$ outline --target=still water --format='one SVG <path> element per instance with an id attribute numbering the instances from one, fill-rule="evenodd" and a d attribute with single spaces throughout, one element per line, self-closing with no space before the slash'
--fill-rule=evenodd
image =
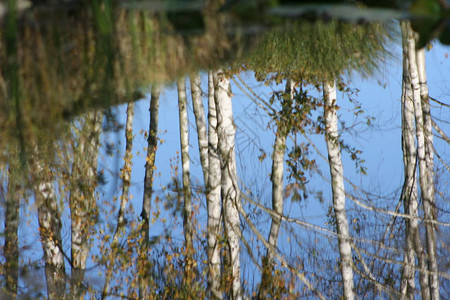
<path id="1" fill-rule="evenodd" d="M 449 297 L 449 172 L 449 64 L 446 44 L 450 39 L 447 2 L 429 0 L 350 4 L 344 1 L 312 3 L 289 1 L 5 1 L 0 3 L 0 195 L 2 223 L 1 297 L 135 299 L 256 298 L 260 299 L 418 297 Z"/>

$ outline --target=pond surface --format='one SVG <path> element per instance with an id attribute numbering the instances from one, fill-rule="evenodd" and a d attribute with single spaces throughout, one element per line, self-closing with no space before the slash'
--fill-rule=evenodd
<path id="1" fill-rule="evenodd" d="M 300 1 L 0 1 L 0 166 L 1 240 L 0 297 L 134 299 L 255 298 L 259 299 L 416 297 L 450 297 L 449 232 L 450 62 L 448 58 L 450 35 L 449 7 L 445 1 L 364 1 L 356 5 L 345 1 L 311 3 Z"/>

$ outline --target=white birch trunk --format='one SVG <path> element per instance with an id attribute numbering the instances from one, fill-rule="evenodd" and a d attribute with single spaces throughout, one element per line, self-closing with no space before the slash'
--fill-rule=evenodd
<path id="1" fill-rule="evenodd" d="M 404 167 L 404 182 L 401 196 L 404 207 L 405 213 L 411 216 L 417 218 L 418 210 L 418 196 L 416 180 L 416 155 L 414 117 L 414 108 L 413 104 L 410 100 L 412 97 L 412 90 L 408 74 L 408 63 L 406 47 L 406 39 L 404 39 L 403 75 L 402 90 L 402 144 Z M 405 230 L 406 236 L 406 247 L 404 257 L 404 261 L 405 265 L 403 271 L 400 292 L 403 299 L 413 299 L 415 286 L 415 253 L 414 236 L 418 229 L 418 220 L 414 218 L 406 220 L 406 226 Z M 426 287 L 429 285 L 426 282 Z"/>
<path id="2" fill-rule="evenodd" d="M 407 43 L 410 78 L 413 91 L 413 98 L 416 127 L 417 150 L 419 167 L 419 182 L 421 189 L 421 195 L 424 212 L 424 219 L 427 221 L 433 220 L 434 198 L 434 192 L 433 181 L 430 182 L 430 177 L 432 177 L 427 166 L 426 153 L 424 123 L 421 94 L 421 86 L 419 78 L 419 73 L 416 53 L 415 34 L 410 28 Z M 437 272 L 436 245 L 434 226 L 430 223 L 425 224 L 427 243 L 428 265 L 429 272 Z M 439 299 L 439 283 L 437 273 L 430 275 L 429 283 L 431 299 Z"/>
<path id="3" fill-rule="evenodd" d="M 125 132 L 126 142 L 125 154 L 124 161 L 124 165 L 122 171 L 122 193 L 120 201 L 120 206 L 118 216 L 118 228 L 115 232 L 119 231 L 124 224 L 124 216 L 129 197 L 128 196 L 129 192 L 129 188 L 131 184 L 132 158 L 133 140 L 133 132 L 134 110 L 134 103 L 130 102 L 127 107 L 127 115 Z"/>
<path id="4" fill-rule="evenodd" d="M 45 268 L 45 273 L 47 284 L 47 289 L 48 299 L 61 299 L 61 295 L 65 295 L 65 274 L 64 255 L 62 251 L 61 225 L 60 212 L 52 181 L 53 179 L 50 168 L 46 167 L 40 160 L 34 165 L 37 175 L 34 179 L 37 183 L 37 188 L 35 192 L 36 203 L 38 207 L 38 212 L 39 230 L 44 254 Z"/>
<path id="5" fill-rule="evenodd" d="M 343 166 L 341 158 L 341 153 L 339 141 L 338 122 L 336 108 L 336 88 L 334 83 L 324 83 L 324 117 L 326 128 L 325 134 L 327 147 L 332 185 L 333 208 L 336 220 L 340 258 L 340 266 L 343 284 L 343 293 L 346 300 L 354 299 L 354 293 L 353 272 L 352 267 L 353 263 L 348 221 L 346 215 L 345 200 L 345 193 L 343 173 Z"/>
<path id="6" fill-rule="evenodd" d="M 409 31 L 407 22 L 402 22 L 403 50 L 403 73 L 402 110 L 402 143 L 405 178 L 401 196 L 404 206 L 405 212 L 413 218 L 406 221 L 406 245 L 404 261 L 405 265 L 402 276 L 401 289 L 400 291 L 403 299 L 410 299 L 414 297 L 415 283 L 415 260 L 417 255 L 419 267 L 419 282 L 421 290 L 422 299 L 429 299 L 429 281 L 426 272 L 428 268 L 426 260 L 419 234 L 418 209 L 417 170 L 417 151 L 415 143 L 415 122 L 413 96 L 409 67 L 409 62 L 411 59 L 409 56 L 408 45 Z"/>
<path id="7" fill-rule="evenodd" d="M 432 123 L 429 100 L 429 95 L 427 81 L 425 62 L 425 49 L 416 50 L 421 100 L 423 120 L 423 130 L 425 150 L 425 169 L 423 173 L 426 178 L 427 186 L 420 188 L 425 189 L 427 204 L 424 200 L 424 210 L 427 210 L 426 214 L 432 221 L 437 219 L 436 211 L 434 173 L 434 157 L 433 142 Z M 430 276 L 430 291 L 432 299 L 440 299 L 439 287 L 438 266 L 437 261 L 436 246 L 435 227 L 428 222 L 426 226 L 427 240 L 427 246 L 429 258 L 429 268 L 432 273 Z"/>
<path id="8" fill-rule="evenodd" d="M 284 189 L 284 183 L 283 179 L 284 171 L 284 158 L 286 150 L 286 141 L 288 130 L 289 129 L 279 126 L 276 133 L 273 153 L 272 158 L 272 170 L 271 174 L 272 188 L 272 208 L 275 213 L 282 215 L 283 213 L 284 199 L 283 195 Z M 267 297 L 269 291 L 272 273 L 272 268 L 274 261 L 274 253 L 267 248 L 266 257 L 263 259 L 261 281 L 259 292 L 259 297 Z M 281 224 L 281 218 L 273 215 L 269 235 L 268 242 L 272 249 L 276 249 L 278 241 L 279 231 Z M 293 100 L 294 84 L 292 80 L 288 79 L 286 83 L 286 88 L 285 93 L 290 95 L 290 100 L 291 104 Z"/>
<path id="9" fill-rule="evenodd" d="M 97 210 L 95 194 L 95 190 L 97 183 L 97 164 L 99 145 L 99 138 L 102 122 L 102 113 L 98 112 L 91 112 L 86 115 L 84 119 L 78 135 L 78 143 L 76 149 L 74 149 L 74 160 L 72 168 L 71 181 L 71 191 L 69 201 L 71 216 L 71 253 L 72 263 L 71 286 L 71 295 L 73 299 L 78 299 L 83 298 L 84 291 L 82 283 L 90 248 L 94 225 L 94 221 L 97 217 Z"/>
<path id="10" fill-rule="evenodd" d="M 193 249 L 193 239 L 192 216 L 192 199 L 191 195 L 190 172 L 189 143 L 188 123 L 187 104 L 186 90 L 185 79 L 183 78 L 177 82 L 178 99 L 179 117 L 180 140 L 182 167 L 183 193 L 184 204 L 183 217 L 183 222 L 185 242 L 187 253 L 190 253 Z"/>
<path id="11" fill-rule="evenodd" d="M 143 220 L 147 225 L 146 235 L 145 240 L 149 239 L 148 238 L 148 226 L 150 218 L 151 202 L 153 187 L 153 177 L 157 146 L 158 123 L 159 105 L 160 91 L 160 87 L 156 85 L 152 87 L 150 105 L 149 109 L 150 113 L 150 120 L 148 136 L 147 143 L 148 141 L 147 154 L 145 168 L 144 190 L 143 199 L 143 205 L 142 210 L 140 215 Z"/>
<path id="12" fill-rule="evenodd" d="M 221 269 L 220 263 L 221 261 L 219 240 L 222 234 L 220 225 L 221 209 L 221 170 L 218 146 L 217 119 L 217 115 L 214 92 L 214 87 L 213 74 L 210 70 L 208 74 L 208 164 L 209 162 L 208 179 L 206 184 L 207 206 L 208 215 L 207 226 L 208 250 L 208 287 L 212 299 L 222 299 L 223 295 L 220 289 Z"/>
<path id="13" fill-rule="evenodd" d="M 283 211 L 284 198 L 283 197 L 284 185 L 283 181 L 284 169 L 284 159 L 286 147 L 286 139 L 288 131 L 286 128 L 278 128 L 277 130 L 274 148 L 272 170 L 271 178 L 272 182 L 272 209 L 278 214 L 282 215 Z M 281 224 L 281 217 L 273 217 L 268 242 L 276 250 L 278 239 L 279 231 Z M 286 85 L 286 94 L 290 94 L 290 100 L 292 103 L 294 94 L 293 95 L 294 84 L 292 80 L 288 79 Z M 273 260 L 273 256 L 269 250 L 267 253 L 270 264 Z"/>
<path id="14" fill-rule="evenodd" d="M 283 185 L 284 163 L 284 158 L 286 146 L 286 136 L 283 132 L 282 133 L 283 129 L 277 130 L 274 147 L 273 158 L 272 171 L 271 175 L 272 185 L 272 209 L 278 214 L 282 215 L 283 211 L 283 205 L 284 201 L 283 194 L 284 189 Z M 279 230 L 281 225 L 281 218 L 279 217 L 273 216 L 268 241 L 271 246 L 276 249 L 278 241 Z M 273 263 L 273 256 L 269 250 L 267 254 L 269 264 Z"/>
<path id="15" fill-rule="evenodd" d="M 123 228 L 125 224 L 125 220 L 124 216 L 129 198 L 129 189 L 131 182 L 132 160 L 133 136 L 134 103 L 130 102 L 127 107 L 127 115 L 125 132 L 126 142 L 124 161 L 124 165 L 121 171 L 122 185 L 122 193 L 120 197 L 120 201 L 117 222 L 117 226 L 112 238 L 111 249 L 108 258 L 108 264 L 106 270 L 105 280 L 102 293 L 102 299 L 106 299 L 108 295 L 110 284 L 114 269 L 114 265 L 118 249 L 120 236 L 121 236 Z"/>
<path id="16" fill-rule="evenodd" d="M 147 153 L 145 167 L 143 202 L 142 210 L 140 215 L 142 219 L 140 250 L 138 264 L 139 262 L 139 299 L 148 299 L 149 283 L 149 275 L 150 271 L 148 257 L 149 227 L 150 221 L 152 193 L 153 191 L 153 178 L 156 154 L 157 146 L 158 122 L 160 87 L 156 85 L 152 86 L 150 104 L 149 110 L 150 114 L 150 123 L 149 125 Z"/>
<path id="17" fill-rule="evenodd" d="M 231 299 L 242 299 L 242 295 L 240 275 L 240 236 L 241 232 L 240 225 L 240 219 L 238 209 L 240 198 L 240 193 L 238 185 L 235 152 L 235 140 L 236 128 L 233 120 L 232 101 L 232 97 L 230 85 L 230 80 L 223 72 L 219 71 L 214 74 L 215 102 L 216 106 L 218 126 L 217 126 L 222 173 L 221 184 L 221 191 L 224 210 L 224 219 L 225 229 L 230 251 L 230 263 L 232 280 L 231 295 Z"/>
<path id="18" fill-rule="evenodd" d="M 416 153 L 414 129 L 414 106 L 410 100 L 412 97 L 412 90 L 408 75 L 409 71 L 407 53 L 407 38 L 402 23 L 403 43 L 403 69 L 402 92 L 402 105 L 401 109 L 402 117 L 402 144 L 404 167 L 404 182 L 401 196 L 404 207 L 405 213 L 411 216 L 417 216 L 417 188 L 415 172 L 416 170 Z M 415 286 L 415 268 L 414 233 L 418 228 L 418 221 L 414 219 L 405 220 L 406 224 L 405 232 L 406 246 L 404 256 L 404 266 L 402 274 L 402 279 L 400 289 L 402 299 L 413 299 Z"/>
<path id="19" fill-rule="evenodd" d="M 201 78 L 199 74 L 191 75 L 190 80 L 191 91 L 193 106 L 193 110 L 195 118 L 197 130 L 198 142 L 200 157 L 204 180 L 205 186 L 207 186 L 208 176 L 208 144 L 207 127 L 205 115 L 205 110 L 203 105 L 201 87 Z"/>

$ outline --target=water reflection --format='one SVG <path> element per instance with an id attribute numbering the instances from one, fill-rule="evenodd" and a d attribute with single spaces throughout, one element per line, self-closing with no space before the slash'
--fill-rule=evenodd
<path id="1" fill-rule="evenodd" d="M 252 32 L 226 12 L 215 14 L 211 12 L 221 6 L 205 8 L 202 16 L 195 6 L 195 17 L 183 10 L 170 10 L 166 13 L 150 5 L 142 10 L 143 2 L 117 5 L 113 2 L 93 2 L 87 6 L 77 2 L 65 5 L 39 6 L 27 13 L 23 13 L 17 21 L 5 17 L 4 24 L 3 45 L 0 58 L 3 66 L 1 82 L 1 92 L 4 103 L 1 121 L 3 128 L 15 128 L 16 134 L 25 136 L 37 129 L 52 132 L 56 124 L 95 108 L 106 108 L 115 104 L 136 100 L 143 97 L 151 83 L 166 83 L 197 70 L 213 69 L 230 62 L 237 70 L 243 65 L 258 72 L 300 72 L 303 79 L 321 73 L 327 69 L 332 77 L 339 75 L 342 69 L 372 68 L 371 56 L 363 53 L 372 48 L 374 54 L 381 50 L 385 31 L 381 26 L 345 24 L 334 22 L 306 23 L 290 22 L 273 29 L 259 30 Z M 22 142 L 28 138 L 22 137 Z"/>
<path id="2" fill-rule="evenodd" d="M 0 160 L 5 221 L 5 247 L 4 295 L 23 294 L 38 296 L 43 293 L 56 300 L 66 293 L 75 299 L 90 296 L 112 297 L 122 293 L 133 299 L 213 297 L 239 299 L 244 295 L 257 298 L 336 297 L 342 293 L 350 300 L 355 294 L 362 297 L 414 295 L 414 273 L 407 283 L 396 284 L 406 277 L 404 267 L 387 262 L 402 259 L 402 248 L 386 239 L 374 239 L 375 246 L 360 246 L 376 255 L 384 255 L 387 268 L 379 270 L 364 264 L 372 255 L 363 256 L 349 238 L 370 236 L 358 221 L 363 215 L 352 212 L 345 216 L 345 203 L 330 205 L 324 230 L 334 245 L 351 249 L 346 253 L 329 251 L 327 242 L 313 242 L 318 246 L 302 256 L 288 256 L 282 241 L 277 245 L 280 225 L 288 222 L 282 218 L 284 197 L 292 202 L 306 201 L 309 176 L 318 169 L 316 163 L 309 155 L 313 150 L 310 142 L 297 142 L 297 136 L 312 134 L 326 135 L 331 176 L 339 176 L 332 152 L 348 152 L 361 173 L 365 172 L 359 150 L 350 146 L 339 136 L 336 116 L 336 89 L 349 98 L 354 107 L 355 118 L 364 113 L 349 82 L 352 75 L 369 76 L 392 54 L 386 49 L 401 38 L 393 18 L 410 18 L 414 28 L 421 28 L 417 40 L 408 24 L 404 33 L 417 47 L 410 48 L 411 53 L 436 37 L 445 42 L 448 10 L 444 5 L 421 9 L 416 2 L 401 7 L 365 8 L 341 3 L 305 5 L 271 1 L 127 2 L 105 1 L 42 2 L 25 3 L 20 0 L 18 10 L 7 10 L 9 3 L 0 5 L 0 20 L 3 29 L 0 33 Z M 235 125 L 232 114 L 230 77 L 244 71 L 253 72 L 256 81 L 275 89 L 268 101 L 262 100 L 241 80 L 251 96 L 266 112 L 270 128 L 276 128 L 276 148 L 272 150 L 259 149 L 260 163 L 273 151 L 273 169 L 278 158 L 278 176 L 271 172 L 273 206 L 269 209 L 245 197 L 252 196 L 238 179 L 235 158 Z M 171 182 L 157 195 L 153 182 L 157 150 L 163 141 L 158 128 L 160 89 L 178 80 L 178 98 L 186 98 L 186 88 L 181 82 L 191 75 L 191 90 L 198 133 L 203 177 L 194 197 L 194 204 L 187 208 L 185 186 L 189 181 L 187 144 L 182 145 L 182 169 L 175 162 L 171 170 L 158 170 L 170 174 Z M 141 151 L 145 157 L 144 196 L 140 218 L 129 209 L 132 162 L 134 101 L 150 97 L 149 128 L 141 133 L 149 143 Z M 44 264 L 34 265 L 19 260 L 18 229 L 20 200 L 25 210 L 36 210 Z M 110 141 L 102 146 L 100 136 L 109 130 L 122 134 L 126 122 L 125 157 L 114 157 L 122 168 L 110 176 L 123 190 L 112 199 L 105 199 L 101 187 L 108 185 L 108 176 L 99 164 L 99 156 L 114 156 L 118 148 Z M 45 271 L 46 289 L 24 281 L 31 266 Z M 269 238 L 258 234 L 253 224 L 262 214 L 272 223 Z M 254 270 L 245 275 L 239 267 L 240 255 L 245 251 L 253 261 Z M 126 121 L 112 113 L 116 105 L 127 103 Z M 436 293 L 436 269 L 431 269 L 429 293 Z M 185 233 L 189 227 L 190 244 L 174 239 L 177 234 Z M 174 223 L 166 224 L 167 211 L 157 209 L 162 202 Z M 283 163 L 288 165 L 287 184 L 283 183 Z M 380 253 L 379 245 L 394 248 L 392 253 Z M 361 285 L 353 289 L 353 279 L 352 268 Z M 412 76 L 405 72 L 404 81 L 412 85 Z M 207 109 L 202 104 L 202 95 L 209 97 Z M 151 231 L 158 226 L 161 234 L 152 237 Z M 268 225 L 257 224 L 260 230 L 268 232 Z M 289 230 L 282 229 L 282 235 L 290 240 Z M 294 232 L 293 239 L 303 239 L 302 233 Z M 405 259 L 405 265 L 422 268 Z M 417 218 L 410 210 L 406 219 Z M 294 143 L 286 142 L 288 136 L 294 136 Z M 256 283 L 244 285 L 250 277 Z M 321 257 L 319 248 L 328 249 Z M 328 273 L 319 263 L 326 262 Z M 198 72 L 204 74 L 202 85 Z M 400 225 L 396 230 L 406 235 Z M 388 219 L 382 226 L 391 226 Z"/>

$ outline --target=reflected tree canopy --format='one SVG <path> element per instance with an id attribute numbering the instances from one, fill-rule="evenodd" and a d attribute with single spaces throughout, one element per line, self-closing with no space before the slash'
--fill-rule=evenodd
<path id="1" fill-rule="evenodd" d="M 375 298 L 379 297 L 436 299 L 449 297 L 448 234 L 448 152 L 448 124 L 434 117 L 431 101 L 449 113 L 445 100 L 432 98 L 428 89 L 424 46 L 431 49 L 434 38 L 447 45 L 450 38 L 449 3 L 437 0 L 371 1 L 225 1 L 34 1 L 0 1 L 0 199 L 4 220 L 2 230 L 1 297 L 28 296 L 50 298 L 207 299 Z M 375 119 L 364 112 L 353 79 L 368 78 L 387 69 L 399 48 L 403 57 L 399 107 L 401 148 L 403 166 L 400 183 L 388 196 L 383 188 L 375 193 L 367 190 L 367 178 L 373 176 L 355 139 L 363 125 L 370 127 Z M 317 207 L 321 218 L 316 222 L 286 207 Z M 175 127 L 180 141 L 165 140 L 160 115 Z M 236 108 L 236 99 L 245 99 L 245 129 Z M 160 101 L 163 97 L 178 97 L 178 114 L 162 107 L 177 100 Z M 354 168 L 362 178 L 359 186 L 346 177 Z M 167 153 L 157 152 L 170 144 L 171 162 L 159 162 L 158 155 L 167 160 Z M 148 108 L 144 120 L 134 118 Z M 169 92 L 176 81 L 176 96 Z M 339 108 L 348 106 L 349 117 Z M 319 181 L 320 190 L 310 187 Z"/>

